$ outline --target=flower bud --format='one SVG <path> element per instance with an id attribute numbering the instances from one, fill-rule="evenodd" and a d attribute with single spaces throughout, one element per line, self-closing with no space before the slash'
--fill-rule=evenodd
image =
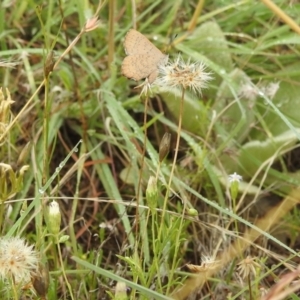
<path id="1" fill-rule="evenodd" d="M 44 64 L 44 74 L 46 78 L 47 78 L 52 71 L 53 71 L 54 63 L 55 65 L 54 56 L 54 51 L 50 51 L 47 56 Z"/>
<path id="2" fill-rule="evenodd" d="M 231 183 L 230 187 L 230 191 L 232 199 L 236 199 L 238 194 L 239 182 L 235 181 Z"/>
<path id="3" fill-rule="evenodd" d="M 2 88 L 0 88 L 0 121 L 1 129 L 0 133 L 2 133 L 2 131 L 9 122 L 11 113 L 10 110 L 11 106 L 14 102 L 11 98 L 11 96 L 8 89 L 6 89 L 6 98 L 3 91 L 2 92 Z M 0 142 L 3 142 L 2 139 Z"/>
<path id="4" fill-rule="evenodd" d="M 84 31 L 87 32 L 97 29 L 100 25 L 100 20 L 99 22 L 98 17 L 92 17 L 92 18 L 87 20 L 86 25 L 85 23 Z"/>
<path id="5" fill-rule="evenodd" d="M 235 200 L 238 194 L 239 188 L 239 184 L 242 179 L 242 176 L 238 175 L 236 172 L 230 175 L 229 174 L 230 191 L 232 199 Z"/>
<path id="6" fill-rule="evenodd" d="M 146 197 L 147 203 L 151 211 L 155 209 L 157 205 L 158 192 L 157 188 L 157 184 L 156 180 L 154 176 L 150 176 L 147 187 L 146 192 Z"/>
<path id="7" fill-rule="evenodd" d="M 22 204 L 21 210 L 20 211 L 20 215 L 24 215 L 22 214 L 27 210 L 28 206 L 27 204 L 27 200 L 24 200 Z"/>
<path id="8" fill-rule="evenodd" d="M 64 235 L 60 237 L 58 243 L 64 243 L 69 240 L 70 236 L 69 238 L 69 235 Z"/>
<path id="9" fill-rule="evenodd" d="M 163 137 L 160 144 L 159 149 L 159 162 L 162 162 L 164 158 L 168 155 L 170 149 L 171 135 L 170 133 L 166 132 Z"/>
<path id="10" fill-rule="evenodd" d="M 117 282 L 115 290 L 115 295 L 114 299 L 119 300 L 126 300 L 128 299 L 127 294 L 127 288 L 125 283 L 120 281 L 118 282 Z"/>
<path id="11" fill-rule="evenodd" d="M 198 211 L 197 210 L 193 208 L 189 208 L 187 212 L 189 214 L 187 215 L 194 216 L 198 216 Z"/>
<path id="12" fill-rule="evenodd" d="M 49 232 L 54 235 L 58 235 L 58 234 L 60 230 L 61 219 L 61 215 L 58 203 L 55 201 L 53 201 L 49 204 L 48 209 L 46 216 L 46 221 L 48 229 Z"/>
<path id="13" fill-rule="evenodd" d="M 17 161 L 17 165 L 19 166 L 23 164 L 23 163 L 27 161 L 30 154 L 31 146 L 31 142 L 29 142 L 24 146 L 23 146 L 20 153 L 19 154 Z"/>

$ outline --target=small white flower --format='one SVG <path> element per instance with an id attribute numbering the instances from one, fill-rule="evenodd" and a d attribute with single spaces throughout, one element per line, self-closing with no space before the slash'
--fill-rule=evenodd
<path id="1" fill-rule="evenodd" d="M 242 176 L 237 174 L 235 171 L 234 173 L 228 176 L 229 183 L 237 182 L 241 182 L 242 180 Z"/>

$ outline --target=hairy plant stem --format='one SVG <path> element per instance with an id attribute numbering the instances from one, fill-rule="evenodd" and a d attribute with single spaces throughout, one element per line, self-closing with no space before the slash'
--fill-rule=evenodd
<path id="1" fill-rule="evenodd" d="M 136 222 L 135 232 L 136 234 L 136 238 L 135 249 L 136 253 L 139 253 L 138 248 L 139 247 L 141 238 L 143 235 L 141 231 L 143 230 L 140 225 L 140 211 L 139 207 L 140 201 L 140 197 L 142 193 L 141 189 L 143 174 L 144 164 L 146 151 L 147 139 L 147 111 L 149 98 L 148 93 L 146 96 L 144 110 L 144 121 L 143 119 L 144 127 L 144 137 L 142 151 L 142 156 L 140 164 L 140 170 L 137 188 L 136 195 L 137 210 L 135 222 Z M 142 251 L 140 252 L 140 256 L 141 262 L 143 259 L 143 254 L 145 258 L 148 263 L 149 259 L 149 255 L 146 251 L 146 253 L 142 253 Z M 147 220 L 145 226 L 147 226 L 149 217 L 149 211 L 147 215 Z M 140 234 L 138 234 L 138 233 L 140 229 Z"/>
<path id="2" fill-rule="evenodd" d="M 168 201 L 171 188 L 172 181 L 175 169 L 175 167 L 178 155 L 180 141 L 180 137 L 182 125 L 182 121 L 183 107 L 184 101 L 185 89 L 182 89 L 182 93 L 180 105 L 180 109 L 178 125 L 177 132 L 177 137 L 173 162 L 168 184 L 167 189 L 164 200 L 163 208 L 162 210 L 161 223 L 159 229 L 158 238 L 159 242 L 161 239 L 162 233 L 164 226 L 164 220 L 166 211 L 167 203 Z M 175 247 L 175 251 L 174 256 L 173 265 L 176 263 L 177 259 L 176 260 L 178 249 L 178 247 Z M 174 270 L 172 267 L 171 272 L 169 279 L 172 283 L 172 279 Z M 180 225 L 181 226 L 182 226 L 183 220 L 183 213 Z M 170 288 L 171 287 L 168 287 L 167 292 L 168 293 Z M 179 234 L 177 238 L 178 240 L 179 238 Z M 185 208 L 185 203 L 184 206 Z"/>

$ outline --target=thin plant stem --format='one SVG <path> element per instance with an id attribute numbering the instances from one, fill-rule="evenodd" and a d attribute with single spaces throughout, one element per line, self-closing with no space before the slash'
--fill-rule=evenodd
<path id="1" fill-rule="evenodd" d="M 178 154 L 180 141 L 180 137 L 182 125 L 182 118 L 184 101 L 185 89 L 182 89 L 182 95 L 180 103 L 180 109 L 178 125 L 177 134 L 177 138 L 175 148 L 175 152 L 172 167 L 168 185 L 170 188 L 173 177 L 173 175 L 175 170 L 175 166 L 177 161 Z"/>
<path id="2" fill-rule="evenodd" d="M 136 253 L 138 253 L 138 247 L 140 239 L 142 235 L 141 233 L 139 236 L 138 232 L 140 227 L 139 224 L 139 217 L 140 209 L 139 211 L 140 197 L 141 188 L 143 173 L 144 163 L 146 151 L 147 135 L 147 125 L 146 127 L 147 119 L 147 111 L 149 95 L 146 95 L 144 110 L 144 121 L 143 119 L 144 127 L 144 138 L 143 142 L 141 163 L 139 176 L 137 190 L 137 194 L 136 201 L 137 205 L 136 222 L 136 237 L 139 237 L 136 243 L 135 242 Z M 141 255 L 143 255 L 142 252 Z M 147 226 L 147 221 L 146 224 Z"/>
<path id="3" fill-rule="evenodd" d="M 72 246 L 73 251 L 76 253 L 77 253 L 77 248 L 78 250 L 76 243 L 76 236 L 74 226 L 76 213 L 78 206 L 79 199 L 78 198 L 78 189 L 77 191 L 78 186 L 77 184 L 76 190 L 73 201 L 72 202 L 71 212 L 69 221 L 70 239 Z M 83 169 L 81 168 L 80 168 L 80 171 Z"/>
<path id="4" fill-rule="evenodd" d="M 300 28 L 298 24 L 290 17 L 276 5 L 273 1 L 269 0 L 260 0 L 268 7 L 284 22 L 293 30 L 299 34 L 300 34 Z"/>
<path id="5" fill-rule="evenodd" d="M 157 241 L 156 237 L 157 227 L 154 225 L 157 225 L 157 212 L 154 208 L 152 211 L 151 209 L 152 233 L 152 240 L 154 257 L 153 259 L 157 273 L 159 270 L 159 261 L 158 256 L 159 252 L 156 247 L 156 241 Z M 162 291 L 162 286 L 161 277 L 159 276 L 157 276 L 157 285 L 160 291 Z"/>
<path id="6" fill-rule="evenodd" d="M 13 275 L 12 274 L 11 282 L 12 286 L 10 287 L 12 287 L 13 295 L 15 300 L 18 300 L 19 298 L 16 286 L 15 280 Z"/>
<path id="7" fill-rule="evenodd" d="M 197 24 L 197 20 L 203 9 L 203 8 L 205 1 L 206 0 L 199 0 L 195 10 L 194 11 L 193 17 L 192 18 L 190 22 L 188 27 L 188 31 L 191 32 L 193 31 Z"/>
<path id="8" fill-rule="evenodd" d="M 5 218 L 4 219 L 5 205 L 5 201 L 1 201 L 0 206 L 0 231 L 1 235 L 3 234 L 4 222 L 3 222 Z"/>
<path id="9" fill-rule="evenodd" d="M 132 26 L 134 29 L 138 29 L 136 28 L 137 20 L 136 6 L 136 2 L 135 0 L 131 0 L 132 14 Z"/>
<path id="10" fill-rule="evenodd" d="M 232 200 L 232 209 L 233 213 L 237 214 L 238 213 L 237 210 L 237 204 L 236 197 L 233 197 Z M 233 220 L 235 229 L 237 235 L 239 234 L 238 225 L 238 223 L 236 218 L 232 219 L 234 220 L 231 219 L 228 225 L 232 223 Z M 226 227 L 229 228 L 229 227 L 230 226 Z"/>
<path id="11" fill-rule="evenodd" d="M 158 179 L 158 178 L 161 166 L 161 162 L 159 162 L 157 167 L 156 176 L 155 177 L 157 183 Z"/>
<path id="12" fill-rule="evenodd" d="M 213 299 L 214 299 L 213 293 L 208 282 L 208 279 L 206 282 L 206 286 L 208 290 L 212 300 Z"/>
<path id="13" fill-rule="evenodd" d="M 59 255 L 61 267 L 62 273 L 64 278 L 70 294 L 71 299 L 73 300 L 75 299 L 73 294 L 71 286 L 66 275 L 64 266 L 63 262 L 62 255 L 59 242 L 57 236 L 55 236 L 57 248 Z"/>
<path id="14" fill-rule="evenodd" d="M 252 293 L 251 283 L 250 274 L 248 274 L 248 279 L 249 293 L 250 300 L 253 300 Z"/>
<path id="15" fill-rule="evenodd" d="M 115 52 L 114 38 L 115 26 L 115 12 L 116 4 L 114 0 L 110 0 L 109 3 L 109 29 L 108 48 L 108 65 L 110 69 L 112 64 L 114 58 Z"/>
<path id="16" fill-rule="evenodd" d="M 166 193 L 165 195 L 163 207 L 162 212 L 160 228 L 159 229 L 158 240 L 160 240 L 162 232 L 164 219 L 165 213 L 170 191 L 174 172 L 177 159 L 180 141 L 180 137 L 182 124 L 182 119 L 183 109 L 184 99 L 185 89 L 182 89 L 182 95 L 180 105 L 180 109 L 178 125 L 177 134 L 177 139 L 176 141 L 175 152 L 172 167 L 170 175 Z"/>
<path id="17" fill-rule="evenodd" d="M 44 74 L 45 90 L 44 108 L 43 127 L 43 164 L 42 181 L 41 186 L 45 186 L 48 176 L 49 178 L 49 166 L 48 145 L 48 141 L 49 135 L 48 137 L 49 129 L 49 116 L 50 112 L 49 93 L 49 78 L 48 74 Z M 36 218 L 36 228 L 37 236 L 41 238 L 42 220 L 42 215 L 37 213 Z M 39 203 L 37 207 L 36 205 L 36 210 L 40 210 L 38 206 L 40 205 Z M 42 201 L 42 205 L 46 202 Z"/>
<path id="18" fill-rule="evenodd" d="M 48 152 L 48 143 L 49 123 L 49 111 L 51 106 L 49 100 L 49 76 L 45 75 L 45 90 L 44 109 L 43 130 L 43 151 L 44 155 L 43 160 L 43 169 L 42 182 L 42 186 L 45 185 L 48 176 L 49 158 L 47 154 Z"/>
<path id="19" fill-rule="evenodd" d="M 182 119 L 183 109 L 184 99 L 185 89 L 182 90 L 182 95 L 180 105 L 180 109 L 178 125 L 177 134 L 177 138 L 176 142 L 175 149 L 174 157 L 171 171 L 168 184 L 168 193 L 170 189 L 174 173 L 178 155 L 179 150 L 180 138 L 181 131 L 182 125 Z M 164 213 L 166 206 L 167 202 L 166 199 L 168 199 L 168 197 L 167 196 L 165 200 L 163 212 Z M 168 196 L 170 195 L 166 195 Z"/>

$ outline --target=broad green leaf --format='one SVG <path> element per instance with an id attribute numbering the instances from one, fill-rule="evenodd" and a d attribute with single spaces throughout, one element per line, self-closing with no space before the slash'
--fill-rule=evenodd
<path id="1" fill-rule="evenodd" d="M 255 99 L 252 100 L 235 98 L 232 92 L 233 89 L 237 95 L 242 85 L 250 80 L 248 76 L 240 69 L 236 69 L 228 75 L 228 81 L 223 81 L 219 89 L 213 108 L 218 113 L 218 118 L 215 124 L 215 127 L 217 134 L 223 142 L 228 139 L 228 137 L 242 143 L 248 135 L 250 130 L 250 125 L 254 120 L 254 113 L 252 108 L 255 104 Z"/>
<path id="2" fill-rule="evenodd" d="M 280 135 L 266 139 L 265 141 L 252 141 L 246 144 L 241 148 L 238 159 L 240 166 L 239 174 L 246 174 L 250 177 L 254 175 L 262 164 L 268 165 L 268 160 L 271 159 L 270 164 L 277 160 L 280 156 L 290 150 L 290 149 L 298 140 L 297 136 L 290 129 Z M 297 130 L 300 132 L 300 129 Z"/>
<path id="3" fill-rule="evenodd" d="M 292 125 L 299 128 L 300 126 L 299 116 L 300 100 L 299 96 L 300 92 L 300 87 L 292 83 L 286 82 L 281 82 L 280 87 L 275 96 L 272 102 L 288 120 Z M 265 125 L 270 133 L 275 136 L 283 133 L 289 128 L 285 121 L 283 117 L 276 112 L 261 98 L 257 103 L 259 107 L 260 114 L 263 118 Z M 256 137 L 261 137 L 265 134 L 257 132 Z"/>

